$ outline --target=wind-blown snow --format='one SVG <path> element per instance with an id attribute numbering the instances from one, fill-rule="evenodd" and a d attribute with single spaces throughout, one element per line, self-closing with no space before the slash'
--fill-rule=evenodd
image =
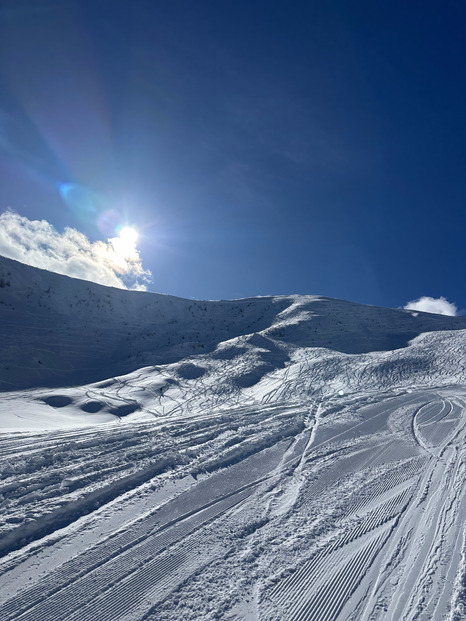
<path id="1" fill-rule="evenodd" d="M 0 258 L 0 382 L 1 460 L 0 617 L 4 619 L 112 619 L 210 619 L 395 620 L 464 618 L 466 573 L 464 529 L 466 510 L 465 465 L 465 318 L 377 308 L 315 296 L 266 297 L 232 301 L 201 302 L 154 294 L 122 291 L 64 277 Z"/>

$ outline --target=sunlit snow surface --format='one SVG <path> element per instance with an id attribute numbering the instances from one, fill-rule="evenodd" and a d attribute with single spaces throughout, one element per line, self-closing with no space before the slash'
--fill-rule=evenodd
<path id="1" fill-rule="evenodd" d="M 7 620 L 175 620 L 184 619 L 334 620 L 459 620 L 465 618 L 466 552 L 465 548 L 466 488 L 465 481 L 466 320 L 368 307 L 319 297 L 301 296 L 208 303 L 109 289 L 40 271 L 0 259 L 0 331 L 2 336 L 0 414 L 1 426 L 0 618 Z"/>

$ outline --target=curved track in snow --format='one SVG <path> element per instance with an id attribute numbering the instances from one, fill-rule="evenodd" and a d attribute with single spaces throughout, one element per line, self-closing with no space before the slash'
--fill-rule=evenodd
<path id="1" fill-rule="evenodd" d="M 25 621 L 78 620 L 209 618 L 223 608 L 226 619 L 295 619 L 299 621 L 457 619 L 464 605 L 461 587 L 464 577 L 465 455 L 466 425 L 464 392 L 458 388 L 409 392 L 378 401 L 373 394 L 347 404 L 337 417 L 327 414 L 334 406 L 323 398 L 298 409 L 284 402 L 270 402 L 271 392 L 266 392 L 261 404 L 216 411 L 189 406 L 197 401 L 175 401 L 185 414 L 183 420 L 169 406 L 151 422 L 109 425 L 75 430 L 3 436 L 1 440 L 3 509 L 0 618 Z M 137 388 L 134 380 L 119 385 L 120 399 Z M 285 391 L 290 374 L 283 375 Z M 202 377 L 195 382 L 202 391 Z"/>

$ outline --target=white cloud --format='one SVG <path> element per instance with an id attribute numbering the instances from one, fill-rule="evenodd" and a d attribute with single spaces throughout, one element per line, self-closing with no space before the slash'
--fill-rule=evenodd
<path id="1" fill-rule="evenodd" d="M 436 298 L 425 296 L 407 303 L 404 307 L 404 309 L 409 310 L 419 311 L 439 314 L 441 315 L 456 316 L 458 311 L 456 305 L 447 301 L 444 297 Z"/>
<path id="2" fill-rule="evenodd" d="M 151 273 L 143 268 L 140 256 L 136 248 L 127 248 L 123 253 L 119 238 L 108 239 L 106 243 L 101 241 L 90 242 L 86 236 L 75 229 L 66 228 L 62 234 L 56 231 L 52 225 L 44 220 L 30 220 L 11 211 L 6 211 L 0 215 L 0 254 L 27 264 L 47 270 L 113 287 L 146 290 L 146 283 L 150 282 Z"/>

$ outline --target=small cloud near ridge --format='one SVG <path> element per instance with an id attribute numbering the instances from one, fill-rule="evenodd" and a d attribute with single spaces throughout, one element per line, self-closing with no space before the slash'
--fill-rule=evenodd
<path id="1" fill-rule="evenodd" d="M 9 210 L 0 215 L 0 255 L 40 268 L 72 277 L 91 281 L 103 285 L 126 289 L 146 290 L 151 278 L 151 272 L 143 268 L 140 256 L 136 248 L 130 252 L 122 253 L 119 247 L 119 238 L 111 238 L 106 242 L 100 241 L 92 242 L 82 233 L 68 226 L 61 234 L 46 220 L 31 220 Z"/>
<path id="2" fill-rule="evenodd" d="M 439 298 L 433 298 L 428 296 L 424 296 L 418 299 L 408 302 L 404 307 L 404 309 L 438 314 L 450 316 L 456 316 L 458 312 L 457 306 L 453 303 L 448 302 L 443 296 Z"/>

